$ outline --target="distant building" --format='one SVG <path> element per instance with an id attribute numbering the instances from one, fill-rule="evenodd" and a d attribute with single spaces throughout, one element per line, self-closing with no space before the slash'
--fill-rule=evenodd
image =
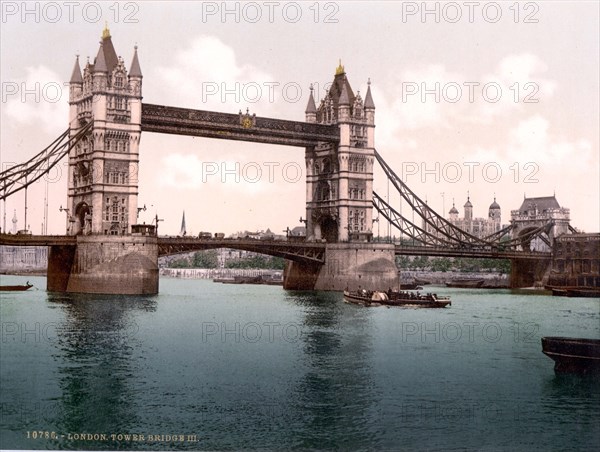
<path id="1" fill-rule="evenodd" d="M 574 286 L 579 287 L 600 287 L 600 233 L 593 234 L 565 234 L 555 239 L 554 244 L 552 268 L 549 276 L 548 285 L 560 287 L 565 286 L 570 287 Z"/>
<path id="2" fill-rule="evenodd" d="M 501 217 L 501 207 L 496 201 L 496 197 L 488 209 L 488 218 L 473 218 L 473 206 L 468 195 L 468 199 L 464 205 L 464 218 L 458 218 L 459 213 L 454 204 L 450 210 L 448 221 L 462 230 L 470 234 L 479 238 L 483 238 L 502 230 Z"/>
<path id="3" fill-rule="evenodd" d="M 448 214 L 448 221 L 455 226 L 468 233 L 479 238 L 483 238 L 501 230 L 503 226 L 501 223 L 501 209 L 495 198 L 488 210 L 488 218 L 473 218 L 473 207 L 469 195 L 464 206 L 464 216 L 459 219 L 459 212 L 454 203 Z M 439 235 L 439 233 L 430 225 L 423 221 L 423 229 L 432 234 Z"/>
<path id="4" fill-rule="evenodd" d="M 550 221 L 555 222 L 548 235 L 551 244 L 556 237 L 570 233 L 570 209 L 566 208 L 560 206 L 554 194 L 553 196 L 524 198 L 523 202 L 519 209 L 511 211 L 511 223 L 513 226 L 513 239 L 528 232 L 543 226 Z M 550 251 L 551 249 L 542 239 L 537 238 L 531 241 L 530 248 L 533 251 Z"/>

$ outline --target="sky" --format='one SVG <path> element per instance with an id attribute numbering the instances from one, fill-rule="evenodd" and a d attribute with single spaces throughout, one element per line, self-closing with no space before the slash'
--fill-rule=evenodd
<path id="1" fill-rule="evenodd" d="M 68 83 L 77 54 L 83 64 L 96 56 L 103 27 L 108 24 L 116 51 L 130 66 L 136 44 L 143 77 L 143 102 L 233 113 L 247 109 L 258 116 L 302 121 L 312 82 L 318 104 L 341 59 L 353 90 L 365 94 L 369 78 L 375 106 L 375 148 L 417 195 L 439 212 L 448 212 L 454 201 L 462 218 L 467 195 L 473 204 L 475 217 L 484 217 L 495 196 L 502 209 L 502 223 L 509 223 L 511 210 L 519 208 L 524 197 L 556 196 L 561 206 L 570 208 L 572 225 L 587 232 L 600 232 L 599 91 L 599 2 L 587 2 L 266 2 L 2 2 L 0 39 L 0 76 L 2 87 L 0 154 L 2 169 L 33 157 L 68 128 Z M 184 210 L 188 233 L 272 229 L 276 234 L 299 225 L 305 214 L 305 149 L 143 132 L 140 148 L 139 191 L 140 223 L 159 216 L 161 234 L 178 234 Z M 28 224 L 33 233 L 42 232 L 45 190 L 48 184 L 48 233 L 63 234 L 66 223 L 66 165 L 63 161 L 47 183 L 39 182 L 28 190 Z M 24 226 L 24 192 L 0 203 L 9 230 L 16 209 L 19 230 Z M 375 172 L 374 190 L 406 213 L 406 208 L 378 168 Z M 374 233 L 387 233 L 384 221 L 374 226 Z"/>

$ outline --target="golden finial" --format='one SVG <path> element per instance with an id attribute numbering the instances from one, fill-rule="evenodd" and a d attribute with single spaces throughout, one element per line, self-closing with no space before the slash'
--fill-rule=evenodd
<path id="1" fill-rule="evenodd" d="M 102 38 L 105 39 L 106 39 L 111 37 L 107 22 L 106 20 L 104 29 L 102 33 Z"/>
<path id="2" fill-rule="evenodd" d="M 344 67 L 341 63 L 341 59 L 340 58 L 338 67 L 336 69 L 335 75 L 340 75 L 345 73 L 345 71 Z"/>

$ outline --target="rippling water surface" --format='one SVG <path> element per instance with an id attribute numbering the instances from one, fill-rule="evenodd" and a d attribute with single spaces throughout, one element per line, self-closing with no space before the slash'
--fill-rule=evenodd
<path id="1" fill-rule="evenodd" d="M 552 361 L 541 353 L 540 337 L 554 335 L 600 338 L 600 300 L 565 298 L 502 290 L 431 289 L 452 296 L 452 307 L 443 309 L 366 308 L 345 304 L 339 293 L 287 292 L 276 286 L 222 285 L 203 280 L 160 279 L 160 295 L 145 297 L 49 294 L 42 290 L 1 294 L 0 313 L 2 322 L 0 449 L 179 449 L 223 450 L 254 449 L 533 450 L 600 450 L 600 382 L 592 377 L 555 376 Z M 37 288 L 45 288 L 45 278 L 30 278 Z M 3 285 L 22 280 L 18 277 L 2 276 Z"/>

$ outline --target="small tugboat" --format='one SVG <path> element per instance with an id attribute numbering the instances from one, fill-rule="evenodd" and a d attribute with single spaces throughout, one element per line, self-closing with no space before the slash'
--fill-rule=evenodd
<path id="1" fill-rule="evenodd" d="M 34 286 L 28 282 L 30 281 L 27 281 L 25 285 L 0 285 L 0 291 L 25 291 Z"/>
<path id="2" fill-rule="evenodd" d="M 425 295 L 413 292 L 397 291 L 388 290 L 387 292 L 379 291 L 368 291 L 363 289 L 353 292 L 344 290 L 344 298 L 346 302 L 368 306 L 401 306 L 425 308 L 442 308 L 452 304 L 449 297 L 438 296 L 437 294 L 429 293 Z"/>
<path id="3" fill-rule="evenodd" d="M 576 373 L 581 374 L 600 373 L 600 339 L 573 338 L 565 337 L 542 337 L 542 352 L 555 361 L 554 369 L 556 373 Z"/>

